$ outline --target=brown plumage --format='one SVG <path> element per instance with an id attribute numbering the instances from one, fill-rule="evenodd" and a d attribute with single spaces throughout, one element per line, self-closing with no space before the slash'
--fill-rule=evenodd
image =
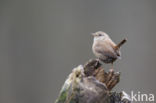
<path id="1" fill-rule="evenodd" d="M 126 41 L 126 39 L 123 40 L 117 45 L 113 42 L 107 34 L 101 31 L 99 31 L 97 32 L 92 34 L 94 37 L 94 39 L 92 48 L 93 52 L 97 58 L 104 62 L 105 63 L 112 63 L 116 60 L 121 57 L 120 49 L 121 45 L 123 45 Z"/>

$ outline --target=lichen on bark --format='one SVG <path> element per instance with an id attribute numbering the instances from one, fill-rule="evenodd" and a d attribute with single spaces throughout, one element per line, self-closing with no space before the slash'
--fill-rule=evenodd
<path id="1" fill-rule="evenodd" d="M 71 74 L 69 75 L 64 84 L 60 92 L 59 96 L 55 102 L 56 103 L 131 103 L 131 101 L 129 97 L 124 91 L 119 93 L 112 91 L 112 88 L 115 87 L 116 84 L 119 83 L 120 77 L 120 73 L 118 72 L 114 72 L 111 68 L 107 73 L 101 66 L 101 65 L 98 60 L 89 60 L 86 64 L 82 65 L 79 66 L 73 69 Z"/>

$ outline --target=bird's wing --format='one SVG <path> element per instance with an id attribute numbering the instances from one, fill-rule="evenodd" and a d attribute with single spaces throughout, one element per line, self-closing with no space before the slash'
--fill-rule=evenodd
<path id="1" fill-rule="evenodd" d="M 114 51 L 114 50 L 111 45 L 106 43 L 107 42 L 103 43 L 102 42 L 96 46 L 96 52 L 97 52 L 103 55 L 104 56 L 112 57 L 113 58 L 117 58 L 117 56 L 115 52 Z"/>
<path id="2" fill-rule="evenodd" d="M 114 50 L 116 46 L 116 44 L 109 38 L 108 38 L 104 40 L 106 45 L 110 45 Z"/>
<path id="3" fill-rule="evenodd" d="M 106 39 L 105 41 L 106 45 L 111 46 L 109 47 L 113 49 L 115 54 L 116 54 L 119 58 L 121 54 L 119 48 L 116 48 L 117 45 L 109 38 L 110 39 Z"/>

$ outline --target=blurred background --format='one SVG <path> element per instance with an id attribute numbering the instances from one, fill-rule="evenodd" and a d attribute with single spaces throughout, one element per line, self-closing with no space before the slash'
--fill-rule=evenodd
<path id="1" fill-rule="evenodd" d="M 128 42 L 121 48 L 122 56 L 122 60 L 118 60 L 114 65 L 115 70 L 121 72 L 121 81 L 114 89 L 118 91 L 124 91 L 130 94 L 131 90 L 138 94 L 138 91 L 145 94 L 156 94 L 156 80 L 155 82 L 156 65 L 155 61 L 156 55 L 156 12 L 156 0 L 0 0 L 0 103 L 54 103 L 65 80 L 68 75 L 72 70 L 72 69 L 80 64 L 83 64 L 90 59 L 95 57 L 91 51 L 92 41 L 93 38 L 90 34 L 99 30 L 104 31 L 109 34 L 112 39 L 117 43 L 125 37 L 128 38 Z M 104 65 L 105 68 L 110 66 Z"/>

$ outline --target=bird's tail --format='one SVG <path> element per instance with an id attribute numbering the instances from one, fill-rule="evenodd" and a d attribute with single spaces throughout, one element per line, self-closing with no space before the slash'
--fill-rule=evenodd
<path id="1" fill-rule="evenodd" d="M 128 40 L 126 38 L 124 39 L 119 43 L 117 44 L 116 49 L 118 49 Z"/>

